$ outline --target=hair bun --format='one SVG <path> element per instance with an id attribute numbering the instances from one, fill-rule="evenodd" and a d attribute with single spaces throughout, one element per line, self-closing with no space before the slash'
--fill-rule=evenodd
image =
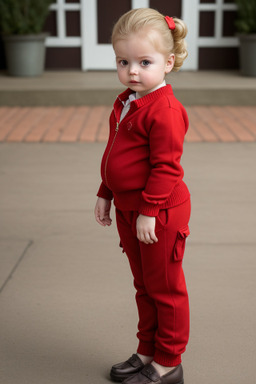
<path id="1" fill-rule="evenodd" d="M 174 71 L 178 71 L 181 67 L 185 59 L 187 58 L 188 54 L 186 41 L 184 40 L 187 34 L 187 27 L 183 20 L 182 20 L 178 18 L 173 18 L 173 19 L 175 23 L 175 28 L 172 32 L 172 34 L 174 42 L 174 49 L 173 49 L 175 56 L 175 61 L 173 69 Z"/>

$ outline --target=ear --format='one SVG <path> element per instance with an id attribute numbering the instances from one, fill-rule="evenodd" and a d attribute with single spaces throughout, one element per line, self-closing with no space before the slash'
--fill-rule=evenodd
<path id="1" fill-rule="evenodd" d="M 175 59 L 175 55 L 173 54 L 171 54 L 167 59 L 165 71 L 165 74 L 170 73 L 172 70 L 174 65 Z"/>

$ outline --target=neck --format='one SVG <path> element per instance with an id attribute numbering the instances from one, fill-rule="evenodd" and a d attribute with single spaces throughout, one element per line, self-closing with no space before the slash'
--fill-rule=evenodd
<path id="1" fill-rule="evenodd" d="M 155 91 L 158 89 L 163 87 L 166 86 L 166 82 L 165 79 L 162 83 L 152 89 L 147 93 L 145 94 L 141 94 L 137 92 L 136 93 L 136 99 L 138 99 L 144 96 L 146 96 L 146 95 Z"/>

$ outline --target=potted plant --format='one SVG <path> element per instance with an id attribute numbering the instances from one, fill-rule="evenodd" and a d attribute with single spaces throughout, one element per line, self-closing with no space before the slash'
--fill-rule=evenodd
<path id="1" fill-rule="evenodd" d="M 256 76 L 256 0 L 235 0 L 238 8 L 237 13 L 236 27 L 238 32 L 238 36 L 240 41 L 240 59 L 241 71 L 242 75 L 249 76 Z"/>
<path id="2" fill-rule="evenodd" d="M 0 29 L 4 43 L 8 74 L 12 76 L 38 76 L 42 74 L 44 68 L 45 54 L 45 40 L 48 34 L 42 32 L 45 21 L 48 14 L 50 5 L 55 0 L 0 0 Z"/>

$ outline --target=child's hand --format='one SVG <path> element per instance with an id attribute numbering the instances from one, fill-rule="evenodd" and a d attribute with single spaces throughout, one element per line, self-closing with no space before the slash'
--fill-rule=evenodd
<path id="1" fill-rule="evenodd" d="M 156 220 L 155 217 L 151 217 L 140 214 L 137 219 L 136 225 L 137 233 L 137 237 L 140 241 L 145 243 L 146 244 L 153 244 L 153 243 L 158 241 L 158 240 L 155 234 L 155 224 Z"/>
<path id="2" fill-rule="evenodd" d="M 111 201 L 99 197 L 96 203 L 95 210 L 94 209 L 95 218 L 98 223 L 103 226 L 110 226 L 112 222 L 112 220 L 110 217 Z"/>

